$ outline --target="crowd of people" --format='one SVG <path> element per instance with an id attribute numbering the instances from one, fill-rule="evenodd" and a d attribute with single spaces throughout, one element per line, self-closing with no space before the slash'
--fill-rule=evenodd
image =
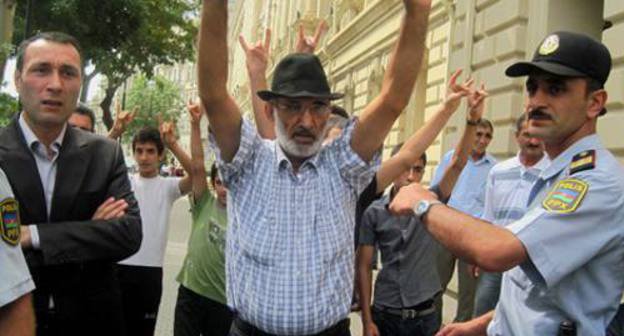
<path id="1" fill-rule="evenodd" d="M 387 65 L 380 92 L 355 118 L 334 102 L 344 96 L 331 90 L 323 66 L 314 52 L 326 27 L 321 23 L 312 37 L 298 31 L 296 50 L 276 63 L 270 88 L 267 79 L 271 32 L 267 29 L 263 40 L 251 45 L 240 36 L 252 93 L 253 121 L 246 118 L 228 92 L 227 2 L 203 0 L 197 56 L 199 102 L 189 102 L 190 154 L 178 142 L 174 122 L 160 121 L 158 128 L 146 127 L 131 135 L 136 172 L 128 174 L 119 141 L 138 111 L 127 112 L 117 106 L 114 124 L 107 136 L 94 134 L 95 113 L 77 101 L 81 85 L 83 62 L 78 41 L 64 33 L 38 33 L 18 47 L 15 80 L 22 108 L 0 136 L 0 335 L 154 335 L 162 291 L 163 265 L 171 207 L 176 200 L 188 194 L 192 223 L 173 223 L 192 226 L 187 253 L 180 273 L 173 334 L 178 336 L 219 335 L 350 335 L 349 312 L 360 311 L 364 335 L 622 335 L 623 310 L 618 311 L 624 285 L 624 169 L 601 143 L 596 130 L 598 118 L 606 113 L 606 84 L 611 68 L 611 54 L 603 44 L 580 33 L 557 31 L 543 38 L 531 61 L 514 63 L 505 70 L 508 77 L 527 77 L 524 112 L 513 122 L 517 155 L 500 163 L 487 151 L 496 127 L 483 116 L 488 99 L 486 84 L 461 79 L 461 69 L 450 74 L 443 102 L 421 128 L 393 148 L 389 157 L 381 163 L 381 148 L 394 123 L 409 103 L 422 61 L 431 0 L 405 0 L 399 35 Z M 466 120 L 454 149 L 443 155 L 428 188 L 421 184 L 427 164 L 426 150 L 457 112 Z M 456 269 L 458 278 L 458 307 L 453 323 L 442 326 L 442 298 Z M 167 149 L 186 171 L 183 177 L 160 175 Z M 216 161 L 207 170 L 200 123 L 204 115 L 208 120 L 207 136 Z"/>

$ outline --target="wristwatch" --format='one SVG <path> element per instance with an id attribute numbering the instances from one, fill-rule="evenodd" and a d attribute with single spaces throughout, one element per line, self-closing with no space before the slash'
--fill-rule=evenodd
<path id="1" fill-rule="evenodd" d="M 443 204 L 443 203 L 437 200 L 430 200 L 432 201 L 425 200 L 421 200 L 415 204 L 413 208 L 413 211 L 416 217 L 422 220 L 423 218 L 428 212 L 433 205 L 439 204 Z"/>
<path id="2" fill-rule="evenodd" d="M 474 126 L 478 126 L 481 122 L 482 119 L 480 118 L 479 119 L 472 121 L 474 120 L 467 119 L 466 121 L 468 126 L 469 125 Z"/>

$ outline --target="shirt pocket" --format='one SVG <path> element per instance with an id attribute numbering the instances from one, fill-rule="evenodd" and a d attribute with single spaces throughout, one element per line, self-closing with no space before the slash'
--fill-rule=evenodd
<path id="1" fill-rule="evenodd" d="M 330 208 L 317 209 L 315 219 L 315 225 L 318 229 L 319 245 L 320 252 L 323 262 L 330 263 L 344 255 L 353 249 L 353 234 L 354 228 L 344 217 L 344 213 L 328 211 Z"/>
<path id="2" fill-rule="evenodd" d="M 281 254 L 276 245 L 278 237 L 275 227 L 276 227 L 275 219 L 265 212 L 256 218 L 259 220 L 241 226 L 240 231 L 240 246 L 244 257 L 256 263 L 263 265 L 272 266 L 276 264 L 281 257 Z"/>

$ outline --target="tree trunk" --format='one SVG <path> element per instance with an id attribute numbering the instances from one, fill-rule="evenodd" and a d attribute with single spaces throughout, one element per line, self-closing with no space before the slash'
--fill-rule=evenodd
<path id="1" fill-rule="evenodd" d="M 83 77 L 82 89 L 80 97 L 80 102 L 86 103 L 88 98 L 88 92 L 90 85 L 91 80 L 98 74 L 98 72 L 95 68 L 90 74 L 85 74 Z"/>
<path id="2" fill-rule="evenodd" d="M 0 70 L 0 83 L 3 83 L 4 79 L 4 73 L 7 59 L 8 55 L 4 53 L 4 46 L 12 43 L 13 29 L 13 20 L 15 12 L 16 4 L 16 0 L 0 0 Z"/>
<path id="3" fill-rule="evenodd" d="M 120 85 L 112 86 L 109 85 L 105 90 L 105 94 L 104 98 L 100 104 L 103 113 L 102 120 L 107 129 L 110 130 L 113 124 L 113 119 L 111 110 L 111 106 L 117 89 Z"/>

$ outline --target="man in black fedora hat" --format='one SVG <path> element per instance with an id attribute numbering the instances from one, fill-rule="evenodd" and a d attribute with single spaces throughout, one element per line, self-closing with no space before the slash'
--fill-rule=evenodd
<path id="1" fill-rule="evenodd" d="M 487 271 L 504 272 L 499 302 L 495 310 L 468 322 L 448 325 L 438 335 L 523 335 L 604 335 L 607 325 L 615 314 L 624 288 L 624 271 L 621 266 L 624 255 L 624 170 L 618 161 L 602 144 L 597 134 L 597 119 L 606 112 L 607 91 L 603 89 L 611 68 L 611 56 L 606 46 L 588 36 L 570 32 L 555 32 L 544 38 L 530 62 L 518 62 L 507 68 L 506 75 L 512 77 L 526 76 L 528 133 L 543 141 L 552 163 L 536 179 L 529 194 L 528 210 L 523 217 L 503 228 L 458 212 L 438 203 L 430 193 L 417 184 L 401 189 L 390 208 L 396 213 L 417 215 L 431 234 L 452 252 Z"/>
<path id="2" fill-rule="evenodd" d="M 341 94 L 332 92 L 319 59 L 311 54 L 290 54 L 276 66 L 271 90 L 259 91 L 258 95 L 268 103 L 265 112 L 275 123 L 277 137 L 274 141 L 261 139 L 254 127 L 242 117 L 238 107 L 227 91 L 227 6 L 225 1 L 204 0 L 200 33 L 198 67 L 199 92 L 211 126 L 211 141 L 216 147 L 218 166 L 229 192 L 228 208 L 229 228 L 226 250 L 226 263 L 228 304 L 237 314 L 231 333 L 235 335 L 311 335 L 349 335 L 347 316 L 350 308 L 353 280 L 353 216 L 358 195 L 371 180 L 379 161 L 378 153 L 385 137 L 409 100 L 421 62 L 431 0 L 403 0 L 406 12 L 396 47 L 389 62 L 380 95 L 367 106 L 359 119 L 350 123 L 340 137 L 326 146 L 322 146 L 332 101 L 341 98 Z"/>

